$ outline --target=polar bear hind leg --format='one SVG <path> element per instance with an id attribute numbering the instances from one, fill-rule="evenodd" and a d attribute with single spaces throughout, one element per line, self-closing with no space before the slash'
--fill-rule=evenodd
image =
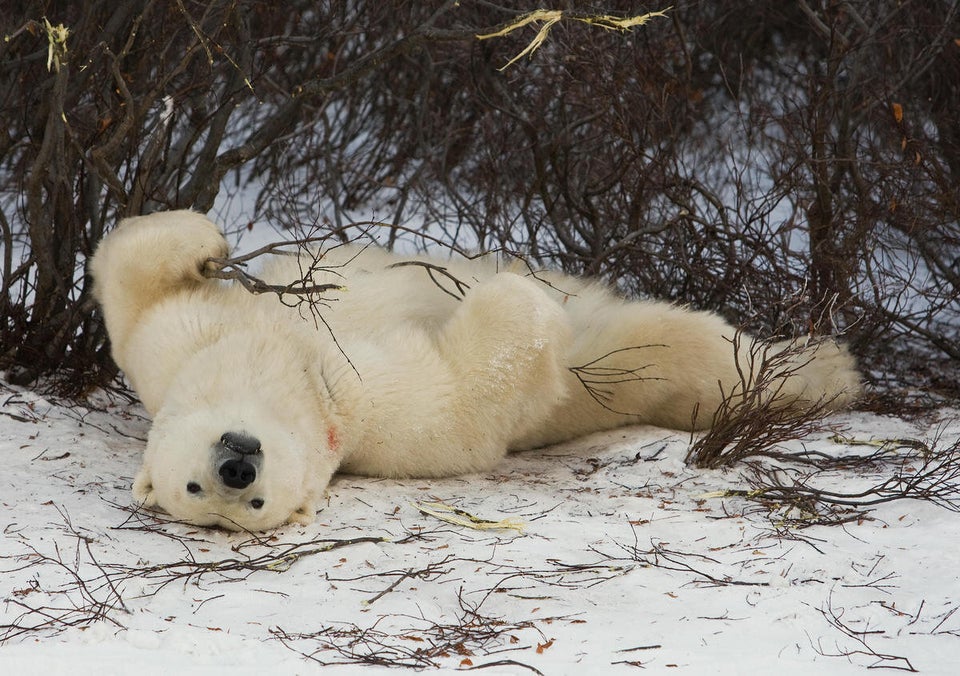
<path id="1" fill-rule="evenodd" d="M 851 402 L 859 392 L 859 379 L 853 360 L 844 349 L 830 342 L 804 347 L 793 343 L 766 344 L 741 333 L 714 313 L 693 311 L 662 302 L 627 302 L 602 287 L 588 286 L 565 300 L 573 332 L 573 343 L 567 358 L 567 385 L 570 395 L 542 427 L 512 444 L 513 449 L 530 448 L 630 424 L 649 424 L 680 430 L 708 428 L 725 397 L 736 397 L 756 386 L 763 387 L 760 399 L 774 401 L 777 406 L 834 410 Z M 761 364 L 767 365 L 761 377 Z"/>

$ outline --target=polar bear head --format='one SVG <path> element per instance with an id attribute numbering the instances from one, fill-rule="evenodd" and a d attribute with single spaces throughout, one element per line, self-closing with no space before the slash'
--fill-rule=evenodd
<path id="1" fill-rule="evenodd" d="M 288 424 L 279 416 L 266 415 L 254 410 L 238 415 L 207 408 L 188 413 L 163 412 L 157 416 L 151 429 L 142 467 L 133 484 L 134 497 L 145 506 L 159 508 L 177 519 L 203 526 L 219 526 L 234 530 L 260 531 L 289 522 L 308 523 L 313 519 L 318 500 L 337 467 L 330 449 L 317 448 L 317 439 Z"/>
<path id="2" fill-rule="evenodd" d="M 323 492 L 340 463 L 339 426 L 332 413 L 329 396 L 320 378 L 294 358 L 293 350 L 277 350 L 270 343 L 277 335 L 260 333 L 255 337 L 234 334 L 194 354 L 170 383 L 150 430 L 142 466 L 133 484 L 134 497 L 146 507 L 158 507 L 177 519 L 203 526 L 219 526 L 234 530 L 262 531 L 289 522 L 310 523 Z"/>

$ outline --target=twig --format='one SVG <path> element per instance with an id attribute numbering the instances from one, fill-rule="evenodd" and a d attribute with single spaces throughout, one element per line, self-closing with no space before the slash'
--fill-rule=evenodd
<path id="1" fill-rule="evenodd" d="M 916 499 L 928 501 L 950 511 L 960 512 L 960 441 L 942 450 L 916 440 L 887 440 L 877 452 L 862 457 L 860 464 L 854 456 L 844 455 L 834 463 L 821 458 L 817 469 L 804 471 L 789 467 L 771 467 L 759 462 L 748 462 L 749 474 L 740 474 L 751 487 L 745 490 L 730 490 L 718 492 L 716 497 L 733 496 L 741 497 L 779 509 L 784 505 L 799 511 L 799 516 L 789 521 L 793 526 L 802 528 L 811 525 L 837 524 L 863 518 L 869 507 L 901 499 Z M 871 466 L 878 471 L 888 471 L 893 464 L 893 474 L 862 490 L 856 491 L 837 491 L 817 486 L 815 481 L 827 471 L 841 467 L 848 470 L 862 470 Z M 782 455 L 781 459 L 789 459 L 790 455 Z M 900 455 L 896 450 L 909 451 Z"/>
<path id="2" fill-rule="evenodd" d="M 424 261 L 413 261 L 402 261 L 388 266 L 388 268 L 396 268 L 408 266 L 418 266 L 427 270 L 427 274 L 437 287 L 458 301 L 463 299 L 466 291 L 470 289 L 470 286 L 453 275 L 446 267 Z M 440 283 L 437 274 L 452 281 L 456 288 L 456 293 L 448 289 Z"/>
<path id="3" fill-rule="evenodd" d="M 615 355 L 658 347 L 668 347 L 662 344 L 653 344 L 638 346 L 626 347 L 613 350 L 585 364 L 578 366 L 568 367 L 569 371 L 574 374 L 588 393 L 600 406 L 611 412 L 627 416 L 638 415 L 639 411 L 622 411 L 614 409 L 609 405 L 615 394 L 611 386 L 625 383 L 652 380 L 662 380 L 662 378 L 642 375 L 643 371 L 656 365 L 648 364 L 632 368 L 603 366 L 603 361 Z"/>
<path id="4" fill-rule="evenodd" d="M 854 641 L 861 647 L 860 649 L 848 650 L 838 647 L 838 653 L 827 653 L 819 644 L 813 647 L 820 655 L 830 657 L 850 657 L 857 654 L 876 659 L 868 668 L 881 668 L 905 671 L 916 673 L 917 671 L 907 657 L 881 653 L 876 650 L 867 643 L 867 636 L 871 633 L 883 634 L 883 631 L 873 632 L 862 632 L 854 630 L 842 621 L 843 610 L 838 614 L 833 608 L 831 595 L 828 599 L 826 608 L 817 608 L 829 624 Z"/>

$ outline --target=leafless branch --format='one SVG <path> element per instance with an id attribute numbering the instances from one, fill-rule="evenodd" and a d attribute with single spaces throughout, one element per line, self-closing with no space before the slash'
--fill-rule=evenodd
<path id="1" fill-rule="evenodd" d="M 777 454 L 776 445 L 785 441 L 801 438 L 819 429 L 831 402 L 826 400 L 812 402 L 809 406 L 795 407 L 784 401 L 782 395 L 784 382 L 796 373 L 811 357 L 804 356 L 804 348 L 797 346 L 775 352 L 772 347 L 758 343 L 742 350 L 743 334 L 738 332 L 731 341 L 740 381 L 729 392 L 725 392 L 719 409 L 714 413 L 709 429 L 692 444 L 685 459 L 687 463 L 702 467 L 729 466 L 750 457 Z"/>
<path id="2" fill-rule="evenodd" d="M 758 461 L 749 462 L 747 472 L 741 475 L 751 488 L 743 490 L 725 491 L 726 495 L 742 497 L 768 505 L 778 514 L 777 518 L 799 528 L 820 524 L 835 524 L 863 518 L 871 507 L 896 500 L 911 499 L 927 501 L 954 512 L 960 511 L 960 441 L 942 450 L 911 439 L 904 445 L 901 440 L 891 440 L 881 450 L 856 459 L 852 456 L 842 456 L 831 461 L 818 456 L 816 469 L 791 467 L 787 465 L 772 466 Z M 834 484 L 838 468 L 848 471 L 872 471 L 889 475 L 859 491 L 838 491 L 824 486 Z M 801 457 L 805 463 L 811 462 L 807 454 Z M 786 455 L 779 458 L 783 462 L 790 462 Z"/>
<path id="3" fill-rule="evenodd" d="M 402 261 L 388 266 L 392 268 L 415 266 L 420 267 L 426 270 L 428 275 L 435 285 L 445 293 L 457 300 L 462 300 L 464 295 L 470 286 L 450 273 L 446 267 L 425 261 Z M 446 279 L 453 283 L 454 289 L 448 289 L 442 282 L 440 278 Z"/>
<path id="4" fill-rule="evenodd" d="M 535 622 L 529 619 L 513 622 L 480 614 L 481 605 L 466 602 L 462 589 L 458 595 L 460 611 L 455 622 L 444 624 L 429 621 L 422 618 L 406 618 L 416 624 L 406 631 L 388 633 L 376 628 L 382 618 L 366 629 L 356 625 L 333 626 L 309 633 L 289 633 L 279 627 L 271 629 L 271 634 L 284 645 L 307 658 L 323 665 L 348 664 L 363 664 L 388 667 L 418 669 L 441 666 L 440 658 L 455 656 L 468 657 L 519 648 L 510 646 L 510 635 L 527 629 L 537 630 Z M 312 642 L 318 647 L 307 652 L 300 646 L 305 642 Z M 322 652 L 331 652 L 331 658 L 323 659 Z M 511 660 L 511 664 L 520 665 Z"/>
<path id="5" fill-rule="evenodd" d="M 605 409 L 612 412 L 627 416 L 635 416 L 636 412 L 615 410 L 608 404 L 614 396 L 614 390 L 612 386 L 619 384 L 649 380 L 661 380 L 657 376 L 644 376 L 642 372 L 656 364 L 646 364 L 632 368 L 614 367 L 603 366 L 604 360 L 614 355 L 642 350 L 655 347 L 667 347 L 663 345 L 655 344 L 640 346 L 626 347 L 613 350 L 583 365 L 568 367 L 569 371 L 574 374 L 593 400 Z"/>
<path id="6" fill-rule="evenodd" d="M 884 631 L 858 631 L 852 628 L 843 618 L 845 613 L 844 609 L 836 610 L 832 605 L 832 594 L 827 603 L 825 608 L 817 608 L 829 624 L 851 640 L 859 647 L 853 649 L 837 645 L 836 652 L 828 652 L 822 645 L 822 640 L 813 645 L 814 649 L 821 655 L 831 657 L 839 657 L 850 658 L 854 656 L 862 656 L 873 660 L 867 668 L 879 668 L 905 671 L 914 673 L 918 672 L 907 657 L 883 653 L 878 651 L 867 642 L 871 636 L 882 635 Z"/>

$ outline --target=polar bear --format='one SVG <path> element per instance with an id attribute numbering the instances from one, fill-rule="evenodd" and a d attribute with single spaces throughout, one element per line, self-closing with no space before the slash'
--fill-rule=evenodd
<path id="1" fill-rule="evenodd" d="M 311 256 L 275 256 L 260 276 L 271 283 L 288 284 L 300 280 L 316 256 L 321 267 L 310 272 L 311 284 L 334 284 L 340 288 L 325 294 L 316 314 L 271 295 L 253 295 L 236 283 L 209 279 L 204 273 L 213 258 L 226 258 L 229 248 L 218 227 L 204 216 L 185 210 L 124 219 L 99 245 L 89 265 L 116 359 L 153 419 L 142 464 L 132 489 L 137 500 L 192 524 L 255 531 L 311 520 L 335 471 L 390 477 L 437 477 L 490 470 L 508 451 L 532 448 L 623 425 L 643 423 L 677 429 L 704 429 L 725 397 L 752 386 L 748 363 L 759 347 L 785 355 L 783 375 L 765 385 L 779 406 L 840 408 L 858 393 L 858 375 L 848 352 L 830 342 L 793 350 L 744 339 L 718 316 L 661 302 L 627 302 L 602 284 L 492 258 L 449 260 L 399 256 L 374 247 L 339 246 Z"/>

